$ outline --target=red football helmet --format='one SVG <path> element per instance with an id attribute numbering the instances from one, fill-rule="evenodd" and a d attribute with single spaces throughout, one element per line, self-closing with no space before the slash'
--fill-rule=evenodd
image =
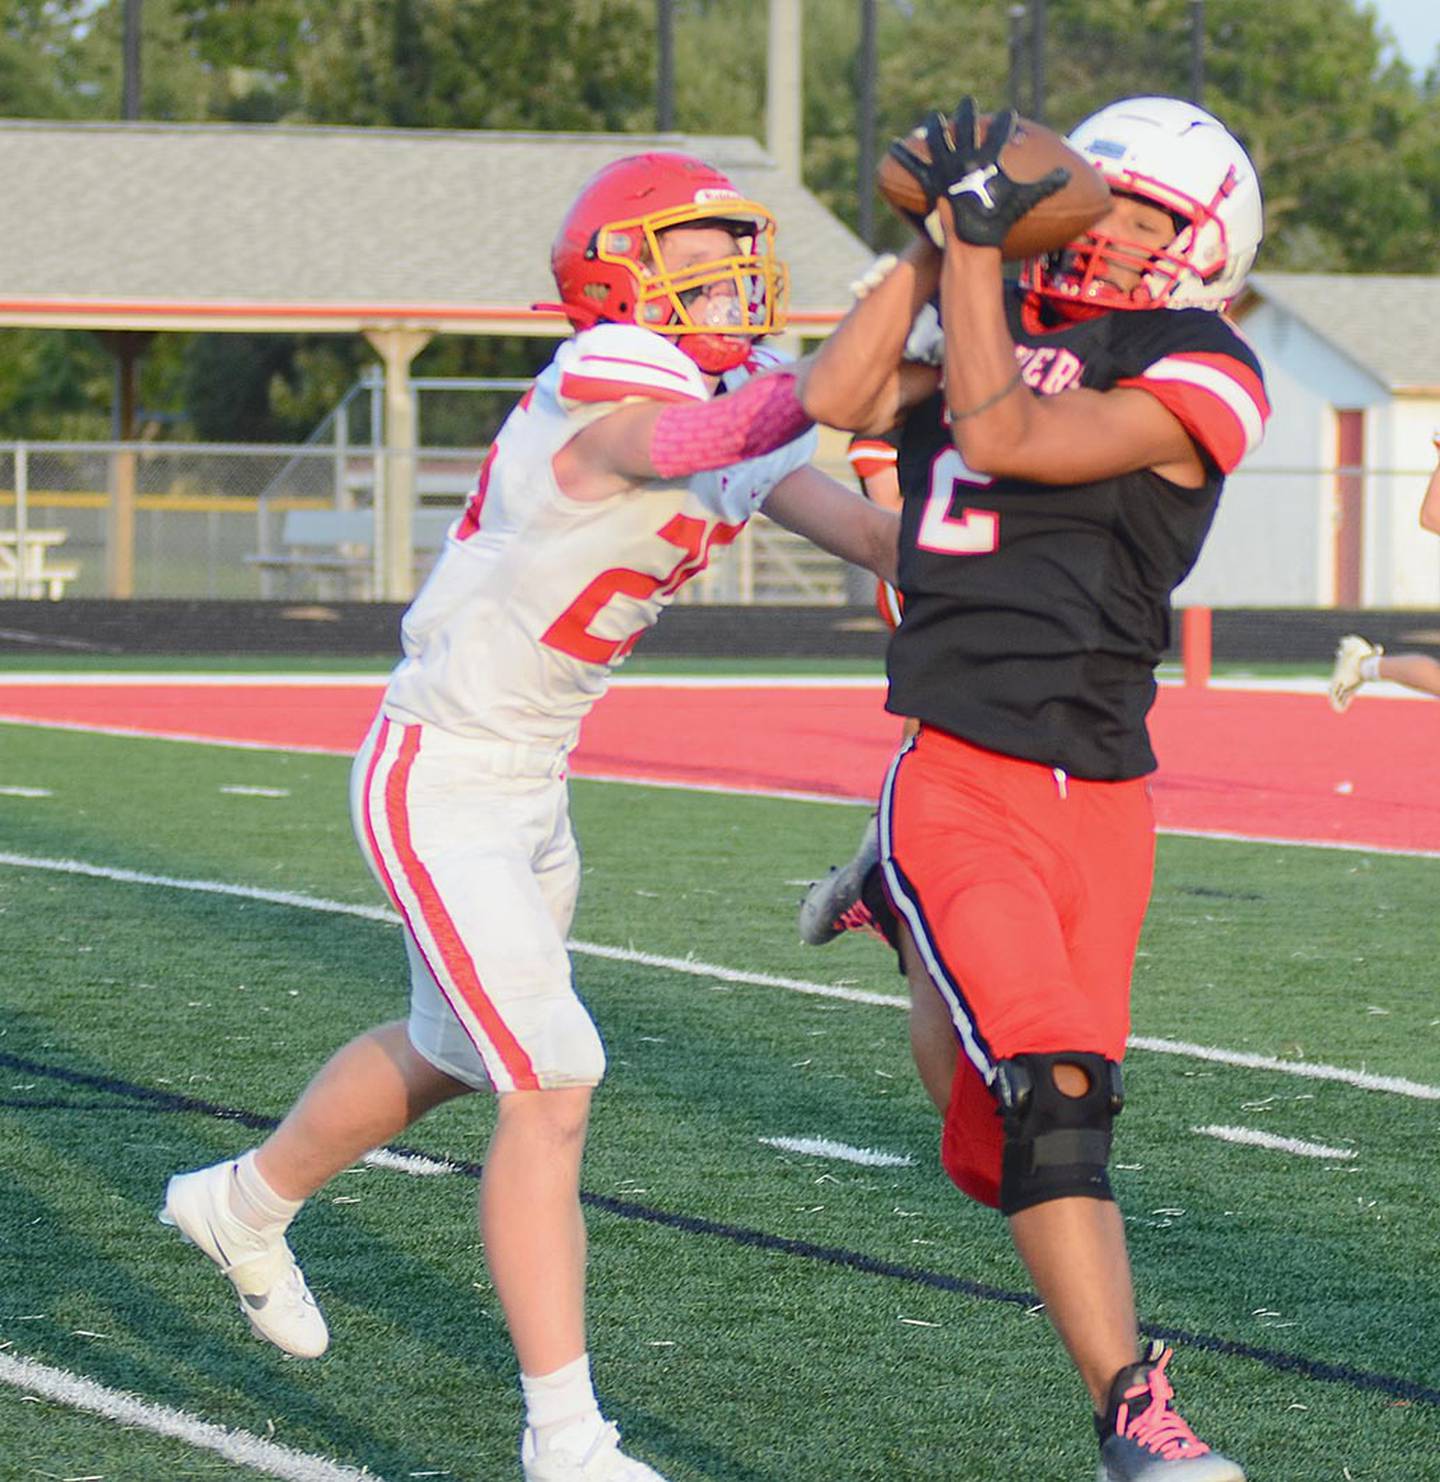
<path id="1" fill-rule="evenodd" d="M 679 153 L 653 152 L 623 158 L 602 168 L 585 185 L 567 213 L 552 247 L 552 269 L 564 311 L 576 331 L 601 322 L 632 323 L 669 337 L 707 373 L 719 374 L 744 362 L 754 340 L 785 328 L 789 272 L 774 252 L 775 220 L 764 207 L 743 197 L 727 177 L 701 160 Z M 671 227 L 720 225 L 736 238 L 733 254 L 673 269 L 666 266 L 663 236 Z M 714 293 L 723 284 L 730 292 Z"/>

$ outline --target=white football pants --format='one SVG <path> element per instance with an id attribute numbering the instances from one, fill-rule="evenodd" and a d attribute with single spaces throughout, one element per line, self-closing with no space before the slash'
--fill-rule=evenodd
<path id="1" fill-rule="evenodd" d="M 410 1040 L 437 1069 L 466 1084 L 499 1092 L 597 1085 L 605 1072 L 605 1055 L 599 1032 L 573 986 L 566 944 L 579 882 L 579 854 L 569 822 L 563 751 L 468 739 L 425 725 L 399 723 L 381 712 L 355 759 L 351 780 L 352 819 L 362 853 L 403 920 L 411 970 Z"/>

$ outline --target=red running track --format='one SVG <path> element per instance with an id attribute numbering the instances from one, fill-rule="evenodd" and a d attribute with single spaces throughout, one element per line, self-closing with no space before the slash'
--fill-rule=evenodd
<path id="1" fill-rule="evenodd" d="M 1343 717 L 1332 714 L 1323 695 L 1268 691 L 1164 687 L 1151 720 L 1160 767 L 1153 786 L 1162 829 L 1440 852 L 1440 802 L 1433 781 L 1440 731 L 1440 706 L 1423 701 L 1362 696 Z M 698 686 L 635 683 L 616 686 L 588 719 L 573 763 L 576 774 L 853 798 L 874 796 L 895 744 L 900 722 L 883 711 L 880 687 L 753 685 Z M 0 684 L 0 719 L 308 750 L 354 751 L 368 726 L 381 687 L 371 680 L 342 684 L 87 682 Z"/>

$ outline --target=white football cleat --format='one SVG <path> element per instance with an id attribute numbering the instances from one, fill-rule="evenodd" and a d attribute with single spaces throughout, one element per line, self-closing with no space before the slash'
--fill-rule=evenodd
<path id="1" fill-rule="evenodd" d="M 1339 713 L 1346 710 L 1355 694 L 1364 682 L 1360 666 L 1366 658 L 1383 656 L 1384 648 L 1357 635 L 1345 635 L 1338 644 L 1329 684 L 1329 698 L 1332 709 Z"/>
<path id="2" fill-rule="evenodd" d="M 295 1357 L 316 1358 L 326 1351 L 329 1341 L 328 1327 L 282 1234 L 261 1235 L 232 1214 L 228 1190 L 236 1168 L 233 1160 L 170 1178 L 159 1220 L 177 1229 L 212 1260 L 234 1286 L 243 1312 L 254 1333 Z"/>
<path id="3" fill-rule="evenodd" d="M 618 1427 L 597 1416 L 591 1416 L 566 1427 L 548 1439 L 543 1449 L 537 1448 L 535 1430 L 527 1428 L 522 1439 L 521 1460 L 525 1482 L 666 1482 L 653 1468 L 621 1452 Z"/>

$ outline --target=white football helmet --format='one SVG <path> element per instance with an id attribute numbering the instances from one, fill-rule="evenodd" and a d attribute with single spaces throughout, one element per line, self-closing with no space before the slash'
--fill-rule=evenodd
<path id="1" fill-rule="evenodd" d="M 1165 209 L 1176 221 L 1177 236 L 1162 250 L 1096 229 L 1062 250 L 1025 265 L 1026 284 L 1048 298 L 1100 308 L 1224 308 L 1238 293 L 1255 257 L 1263 232 L 1263 207 L 1257 171 L 1242 146 L 1215 117 L 1185 100 L 1144 96 L 1113 103 L 1081 122 L 1068 136 L 1068 142 L 1104 176 L 1113 193 L 1132 196 Z M 1144 271 L 1140 285 L 1124 294 L 1099 277 L 1107 259 Z"/>

